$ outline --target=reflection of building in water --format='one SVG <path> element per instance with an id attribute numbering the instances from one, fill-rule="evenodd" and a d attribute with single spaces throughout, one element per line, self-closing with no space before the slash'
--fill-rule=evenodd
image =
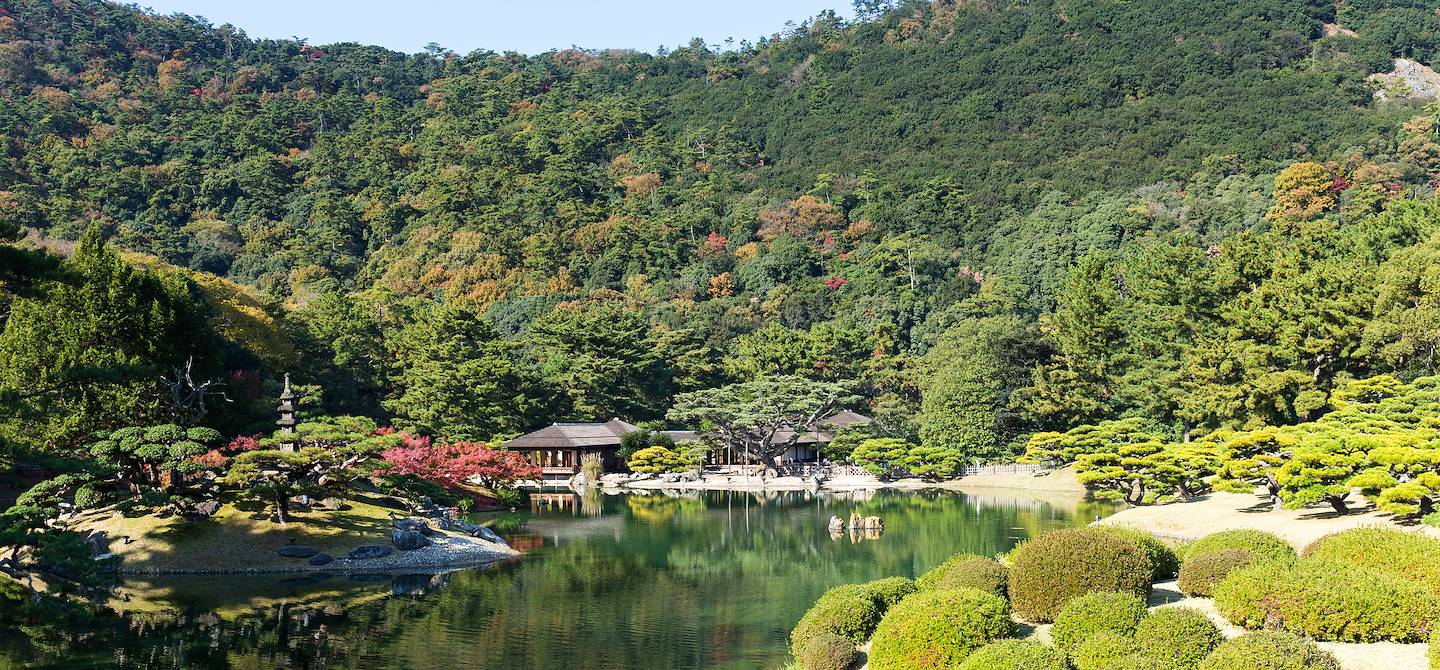
<path id="1" fill-rule="evenodd" d="M 548 512 L 557 510 L 562 511 L 569 510 L 576 511 L 577 496 L 573 493 L 531 493 L 529 497 L 531 512 L 537 512 L 544 511 Z"/>

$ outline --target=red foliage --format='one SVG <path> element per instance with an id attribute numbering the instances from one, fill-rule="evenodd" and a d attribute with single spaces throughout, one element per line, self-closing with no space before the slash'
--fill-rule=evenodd
<path id="1" fill-rule="evenodd" d="M 395 434 L 399 430 L 395 428 L 390 426 L 383 426 L 377 428 L 374 433 L 375 435 L 379 435 L 381 436 Z"/>
<path id="2" fill-rule="evenodd" d="M 449 490 L 459 490 L 474 478 L 487 488 L 494 489 L 510 485 L 519 480 L 540 478 L 541 468 L 528 462 L 518 453 L 493 449 L 484 443 L 470 442 L 443 443 L 432 447 L 426 437 L 382 452 L 382 457 L 393 464 L 387 473 L 412 475 L 435 483 Z"/>
<path id="3" fill-rule="evenodd" d="M 1329 189 L 1330 193 L 1337 193 L 1350 188 L 1351 184 L 1343 176 L 1335 176 Z"/>
<path id="4" fill-rule="evenodd" d="M 236 454 L 242 452 L 258 449 L 260 445 L 257 437 L 253 436 L 245 436 L 241 435 L 234 438 L 222 449 L 223 453 L 228 454 Z"/>
<path id="5" fill-rule="evenodd" d="M 698 255 L 703 256 L 710 256 L 721 255 L 727 252 L 728 239 L 724 236 L 712 231 L 708 235 L 706 239 L 702 244 L 697 251 Z"/>
<path id="6" fill-rule="evenodd" d="M 230 460 L 229 457 L 217 450 L 211 450 L 207 452 L 191 458 L 191 461 L 206 468 L 216 469 L 221 468 Z"/>
<path id="7" fill-rule="evenodd" d="M 838 277 L 831 277 L 824 282 L 824 285 L 831 290 L 836 290 L 849 283 L 848 280 Z"/>
<path id="8" fill-rule="evenodd" d="M 229 372 L 228 388 L 236 394 L 246 400 L 255 400 L 260 398 L 262 394 L 261 376 L 259 370 L 249 369 L 236 369 Z"/>

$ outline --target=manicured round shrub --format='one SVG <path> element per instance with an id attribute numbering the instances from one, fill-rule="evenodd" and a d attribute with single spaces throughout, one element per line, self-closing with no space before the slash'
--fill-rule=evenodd
<path id="1" fill-rule="evenodd" d="M 1276 535 L 1262 531 L 1249 529 L 1235 529 L 1212 533 L 1192 543 L 1185 547 L 1185 557 L 1194 556 L 1204 553 L 1225 549 L 1239 549 L 1249 551 L 1257 562 L 1270 560 L 1289 561 L 1297 557 L 1294 547 L 1287 541 Z"/>
<path id="2" fill-rule="evenodd" d="M 1322 537 L 1305 548 L 1303 556 L 1307 558 L 1343 563 L 1381 571 L 1440 590 L 1440 540 L 1393 528 L 1368 527 L 1347 530 Z"/>
<path id="3" fill-rule="evenodd" d="M 815 605 L 802 616 L 791 634 L 791 652 L 798 657 L 800 651 L 811 639 L 823 634 L 835 634 L 856 644 L 862 644 L 874 630 L 880 619 L 881 613 L 870 590 L 862 585 L 845 585 L 829 590 L 818 599 Z"/>
<path id="4" fill-rule="evenodd" d="M 1311 642 L 1293 634 L 1281 631 L 1261 631 L 1234 638 L 1219 645 L 1200 665 L 1200 670 L 1342 670 L 1339 662 L 1331 653 L 1320 648 Z"/>
<path id="5" fill-rule="evenodd" d="M 1192 553 L 1187 556 L 1180 569 L 1178 581 L 1178 588 L 1187 595 L 1206 597 L 1210 596 L 1215 585 L 1231 572 L 1254 563 L 1254 557 L 1250 551 L 1242 549 L 1221 549 L 1196 554 Z"/>
<path id="6" fill-rule="evenodd" d="M 1008 568 L 993 559 L 963 554 L 951 558 L 918 578 L 915 584 L 918 591 L 947 590 L 962 588 L 973 588 L 1003 597 L 1007 596 L 1009 573 Z"/>
<path id="7" fill-rule="evenodd" d="M 881 615 L 897 602 L 916 592 L 916 583 L 905 577 L 890 577 L 872 581 L 859 585 L 869 593 Z"/>
<path id="8" fill-rule="evenodd" d="M 846 670 L 854 665 L 860 656 L 855 644 L 848 639 L 832 633 L 821 633 L 808 639 L 795 650 L 795 657 L 802 670 Z"/>
<path id="9" fill-rule="evenodd" d="M 1145 601 L 1130 593 L 1114 593 L 1103 592 L 1081 595 L 1069 601 L 1056 617 L 1050 634 L 1056 647 L 1069 655 L 1085 640 L 1099 632 L 1109 632 L 1124 636 L 1132 635 L 1147 612 Z"/>
<path id="10" fill-rule="evenodd" d="M 1009 593 L 1013 609 L 1027 620 L 1040 623 L 1052 621 L 1066 602 L 1075 597 L 1094 592 L 1132 593 L 1142 598 L 1148 597 L 1154 568 L 1148 555 L 1132 541 L 1107 532 L 1084 528 L 1057 531 L 1041 535 L 1020 545 L 1011 554 Z"/>
<path id="11" fill-rule="evenodd" d="M 1385 573 L 1344 564 L 1305 559 L 1291 564 L 1275 562 L 1263 563 L 1236 570 L 1215 586 L 1214 597 L 1217 608 L 1228 620 L 1247 628 L 1279 628 L 1321 640 L 1349 642 L 1391 641 L 1405 643 L 1423 641 L 1440 623 L 1440 599 L 1426 587 Z"/>
<path id="12" fill-rule="evenodd" d="M 1176 576 L 1180 567 L 1180 560 L 1176 553 L 1171 547 L 1155 536 L 1145 531 L 1125 527 L 1100 524 L 1090 528 L 1111 533 L 1135 542 L 1149 557 L 1154 568 L 1152 579 L 1156 581 L 1162 581 Z"/>
<path id="13" fill-rule="evenodd" d="M 993 642 L 975 651 L 959 666 L 959 670 L 1069 670 L 1065 655 L 1056 649 L 1036 641 L 1011 639 Z"/>
<path id="14" fill-rule="evenodd" d="M 1218 627 L 1202 612 L 1195 609 L 1179 607 L 1163 607 L 1152 612 L 1140 622 L 1135 631 L 1134 638 L 1142 654 L 1154 658 L 1167 660 L 1167 667 L 1173 670 L 1193 670 L 1225 639 Z"/>
<path id="15" fill-rule="evenodd" d="M 1078 645 L 1074 651 L 1070 653 L 1070 661 L 1076 670 L 1110 670 L 1119 663 L 1139 653 L 1138 646 L 1132 637 L 1107 631 L 1103 631 L 1091 636 Z"/>
<path id="16" fill-rule="evenodd" d="M 952 668 L 960 664 L 975 650 L 992 641 L 1009 637 L 1014 631 L 1009 605 L 1003 598 L 974 589 L 921 592 L 906 598 L 896 605 L 884 616 L 871 639 L 869 670 L 924 670 L 930 668 Z"/>
<path id="17" fill-rule="evenodd" d="M 93 509 L 105 506 L 110 496 L 100 483 L 90 482 L 80 486 L 76 491 L 74 497 L 74 503 L 77 508 L 84 509 Z"/>

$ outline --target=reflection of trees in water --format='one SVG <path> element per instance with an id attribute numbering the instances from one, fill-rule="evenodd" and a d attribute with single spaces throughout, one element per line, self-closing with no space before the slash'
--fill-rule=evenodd
<path id="1" fill-rule="evenodd" d="M 204 609 L 119 619 L 130 626 L 95 626 L 96 645 L 82 658 L 123 667 L 351 667 L 358 666 L 599 669 L 645 667 L 753 668 L 778 665 L 785 657 L 788 630 L 819 593 L 834 585 L 892 575 L 916 575 L 959 551 L 990 555 L 1010 549 L 1016 538 L 1090 518 L 1086 510 L 973 498 L 951 493 L 816 496 L 804 491 L 763 494 L 611 495 L 600 501 L 603 517 L 539 515 L 530 527 L 606 523 L 612 532 L 573 535 L 518 562 L 488 570 L 460 571 L 444 579 L 410 577 L 390 580 L 377 588 L 391 595 L 378 602 L 326 609 L 325 602 L 290 604 L 220 621 Z M 831 541 L 827 527 L 830 515 L 848 517 L 852 511 L 884 518 L 887 527 L 880 538 L 857 543 Z"/>

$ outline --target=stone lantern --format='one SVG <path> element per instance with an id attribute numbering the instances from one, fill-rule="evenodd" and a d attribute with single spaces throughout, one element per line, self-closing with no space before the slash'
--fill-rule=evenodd
<path id="1" fill-rule="evenodd" d="M 280 447 L 281 451 L 293 452 L 297 450 L 297 441 L 295 431 L 296 420 L 295 415 L 295 401 L 297 396 L 292 390 L 288 373 L 284 377 L 284 389 L 279 397 L 280 403 L 278 410 L 281 418 L 276 422 L 280 427 Z"/>

